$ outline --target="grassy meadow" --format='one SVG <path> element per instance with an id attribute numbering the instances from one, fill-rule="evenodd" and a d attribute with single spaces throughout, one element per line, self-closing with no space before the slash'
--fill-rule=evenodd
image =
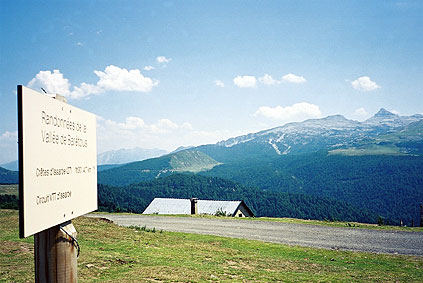
<path id="1" fill-rule="evenodd" d="M 305 282 L 421 282 L 423 277 L 423 258 L 410 256 L 373 254 L 369 253 L 340 251 L 288 246 L 263 242 L 202 235 L 147 230 L 137 227 L 127 228 L 118 226 L 106 220 L 81 217 L 73 221 L 78 233 L 81 251 L 78 261 L 78 278 L 80 282 Z M 33 238 L 18 239 L 18 212 L 11 210 L 0 210 L 0 282 L 18 282 L 33 281 Z"/>
<path id="2" fill-rule="evenodd" d="M 16 184 L 11 184 L 9 185 L 5 184 L 1 184 L 0 187 L 0 195 L 13 195 L 18 196 L 19 192 L 18 191 L 18 185 Z"/>

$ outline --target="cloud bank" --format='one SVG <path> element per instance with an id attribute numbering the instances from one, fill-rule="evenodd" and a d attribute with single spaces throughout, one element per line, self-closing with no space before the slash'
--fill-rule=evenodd
<path id="1" fill-rule="evenodd" d="M 302 121 L 306 119 L 315 118 L 319 118 L 323 116 L 318 106 L 316 105 L 305 102 L 297 103 L 290 106 L 283 107 L 279 105 L 275 107 L 265 106 L 261 106 L 254 114 L 254 116 L 260 116 L 271 119 L 276 120 L 284 121 L 285 122 Z"/>
<path id="2" fill-rule="evenodd" d="M 97 116 L 97 145 L 99 153 L 109 150 L 123 148 L 143 147 L 144 148 L 159 148 L 171 151 L 178 146 L 194 146 L 213 143 L 235 136 L 245 134 L 245 132 L 232 132 L 224 130 L 208 131 L 194 129 L 192 125 L 188 122 L 178 123 L 166 118 L 160 119 L 153 123 L 147 123 L 140 117 L 131 116 L 120 122 L 102 118 Z"/>
<path id="3" fill-rule="evenodd" d="M 28 87 L 35 89 L 44 88 L 49 93 L 62 95 L 74 99 L 79 99 L 90 95 L 103 93 L 109 91 L 115 91 L 119 92 L 123 91 L 144 92 L 150 92 L 153 88 L 159 84 L 159 80 L 154 80 L 148 77 L 142 75 L 139 69 L 129 70 L 112 65 L 108 65 L 103 72 L 95 70 L 94 72 L 98 78 L 96 84 L 81 83 L 80 86 L 75 86 L 71 87 L 69 80 L 65 78 L 59 70 L 47 71 L 40 71 L 32 80 L 27 83 Z"/>
<path id="4" fill-rule="evenodd" d="M 284 75 L 280 80 L 274 79 L 271 75 L 266 73 L 261 77 L 258 78 L 258 81 L 263 84 L 268 86 L 272 86 L 281 84 L 283 82 L 288 83 L 301 84 L 306 82 L 307 80 L 302 76 L 298 76 L 291 73 Z M 252 88 L 257 86 L 257 80 L 255 76 L 251 76 L 248 75 L 244 76 L 238 76 L 233 80 L 235 85 L 241 88 Z"/>

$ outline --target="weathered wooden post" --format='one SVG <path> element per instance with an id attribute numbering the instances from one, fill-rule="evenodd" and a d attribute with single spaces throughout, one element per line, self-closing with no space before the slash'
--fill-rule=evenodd
<path id="1" fill-rule="evenodd" d="M 97 195 L 96 120 L 95 115 L 67 104 L 65 98 L 59 95 L 55 96 L 56 101 L 47 96 L 22 86 L 18 86 L 18 124 L 19 158 L 19 229 L 21 239 L 34 234 L 35 282 L 77 282 L 77 258 L 79 254 L 79 245 L 76 239 L 77 232 L 70 220 L 97 209 Z"/>
<path id="2" fill-rule="evenodd" d="M 35 270 L 35 282 L 77 282 L 77 265 L 78 247 L 75 242 L 77 232 L 70 220 L 69 222 L 47 229 L 34 235 L 34 248 Z"/>

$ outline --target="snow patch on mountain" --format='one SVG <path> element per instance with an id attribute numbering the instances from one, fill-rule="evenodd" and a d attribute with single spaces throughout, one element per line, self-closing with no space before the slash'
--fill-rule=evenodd
<path id="1" fill-rule="evenodd" d="M 273 143 L 273 139 L 270 139 L 268 142 L 273 148 L 278 155 L 281 155 L 281 152 L 275 143 Z"/>
<path id="2" fill-rule="evenodd" d="M 232 147 L 239 144 L 248 142 L 254 140 L 255 137 L 245 138 L 244 137 L 246 136 L 242 136 L 239 140 L 239 138 L 232 138 L 225 141 L 218 142 L 217 145 L 222 146 L 228 147 Z M 250 133 L 248 136 L 251 135 Z"/>
<path id="3" fill-rule="evenodd" d="M 301 122 L 295 122 L 286 124 L 282 126 L 225 140 L 215 144 L 218 146 L 233 147 L 248 143 L 252 143 L 264 145 L 270 144 L 277 155 L 282 155 L 294 152 L 314 151 L 325 148 L 328 149 L 342 146 L 346 146 L 357 143 L 380 134 L 387 134 L 394 131 L 398 131 L 400 127 L 402 127 L 417 121 L 423 120 L 423 115 L 418 114 L 410 116 L 400 116 L 383 109 L 367 120 L 362 122 L 348 119 L 341 115 L 334 115 L 319 119 L 311 119 Z"/>
<path id="4" fill-rule="evenodd" d="M 287 146 L 287 147 L 282 154 L 283 155 L 285 155 L 289 153 L 291 148 L 291 146 Z"/>

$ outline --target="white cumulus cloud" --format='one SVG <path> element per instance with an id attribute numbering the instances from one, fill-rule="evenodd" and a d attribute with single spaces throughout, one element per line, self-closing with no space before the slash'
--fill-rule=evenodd
<path id="1" fill-rule="evenodd" d="M 274 79 L 271 75 L 267 74 L 263 75 L 265 76 L 259 78 L 259 81 L 264 84 L 267 85 L 276 85 L 280 83 L 279 81 Z"/>
<path id="2" fill-rule="evenodd" d="M 301 83 L 305 83 L 306 81 L 306 79 L 302 76 L 298 76 L 291 73 L 290 73 L 283 76 L 282 79 L 284 82 L 300 84 Z"/>
<path id="3" fill-rule="evenodd" d="M 58 94 L 75 99 L 86 97 L 93 94 L 99 94 L 108 91 L 117 91 L 150 92 L 152 88 L 158 85 L 159 81 L 142 75 L 139 69 L 129 70 L 112 65 L 108 65 L 104 71 L 94 71 L 98 78 L 98 80 L 95 84 L 91 84 L 83 82 L 78 86 L 71 87 L 68 79 L 64 78 L 63 74 L 59 70 L 47 71 L 41 71 L 28 83 L 28 87 L 36 89 L 43 88 L 49 93 Z"/>
<path id="4" fill-rule="evenodd" d="M 318 106 L 316 105 L 305 102 L 297 103 L 290 106 L 283 107 L 279 105 L 275 107 L 265 106 L 261 106 L 254 114 L 254 116 L 262 116 L 266 118 L 288 122 L 296 121 L 300 121 L 311 118 L 318 118 L 322 116 L 322 114 Z"/>
<path id="5" fill-rule="evenodd" d="M 103 92 L 104 92 L 104 90 L 96 85 L 89 84 L 85 83 L 81 83 L 79 87 L 74 86 L 72 92 L 71 91 L 69 95 L 64 95 L 74 99 L 79 99 L 94 94 L 99 94 Z"/>
<path id="6" fill-rule="evenodd" d="M 109 90 L 120 91 L 150 92 L 152 88 L 158 84 L 158 81 L 153 81 L 151 78 L 145 77 L 142 75 L 139 69 L 129 70 L 112 65 L 106 67 L 105 71 L 93 71 L 100 79 L 96 85 L 105 91 Z"/>
<path id="7" fill-rule="evenodd" d="M 219 80 L 215 80 L 215 82 L 214 82 L 216 86 L 223 88 L 225 86 L 223 82 L 224 81 Z"/>
<path id="8" fill-rule="evenodd" d="M 38 90 L 42 87 L 49 93 L 54 94 L 60 94 L 64 96 L 70 96 L 70 89 L 71 85 L 68 80 L 69 79 L 64 78 L 63 74 L 58 70 L 53 70 L 53 72 L 49 71 L 40 71 L 32 80 L 27 83 L 28 87 Z"/>
<path id="9" fill-rule="evenodd" d="M 127 117 L 124 123 L 118 123 L 117 125 L 120 129 L 129 130 L 133 130 L 143 128 L 145 125 L 144 120 L 138 117 Z"/>
<path id="10" fill-rule="evenodd" d="M 149 65 L 150 66 L 145 66 L 143 69 L 143 70 L 148 71 L 155 69 L 154 67 Z"/>
<path id="11" fill-rule="evenodd" d="M 252 76 L 246 75 L 244 76 L 237 76 L 237 77 L 233 79 L 234 84 L 239 87 L 242 88 L 251 88 L 256 87 L 257 80 L 256 80 L 255 76 Z"/>
<path id="12" fill-rule="evenodd" d="M 165 64 L 170 62 L 172 60 L 171 58 L 167 58 L 164 56 L 158 56 L 156 59 L 157 62 L 161 64 Z"/>
<path id="13" fill-rule="evenodd" d="M 219 141 L 236 135 L 245 134 L 245 132 L 213 131 L 196 130 L 189 122 L 178 123 L 169 119 L 165 118 L 160 119 L 153 123 L 147 123 L 142 118 L 132 116 L 127 118 L 122 121 L 114 121 L 97 116 L 97 138 L 98 152 L 102 152 L 113 149 L 138 147 L 149 148 L 159 148 L 167 150 L 173 150 L 180 146 L 194 146 L 203 144 L 214 143 Z"/>
<path id="14" fill-rule="evenodd" d="M 351 82 L 352 87 L 355 89 L 362 91 L 372 91 L 377 89 L 381 87 L 377 84 L 377 83 L 373 81 L 367 76 L 362 76 Z"/>

